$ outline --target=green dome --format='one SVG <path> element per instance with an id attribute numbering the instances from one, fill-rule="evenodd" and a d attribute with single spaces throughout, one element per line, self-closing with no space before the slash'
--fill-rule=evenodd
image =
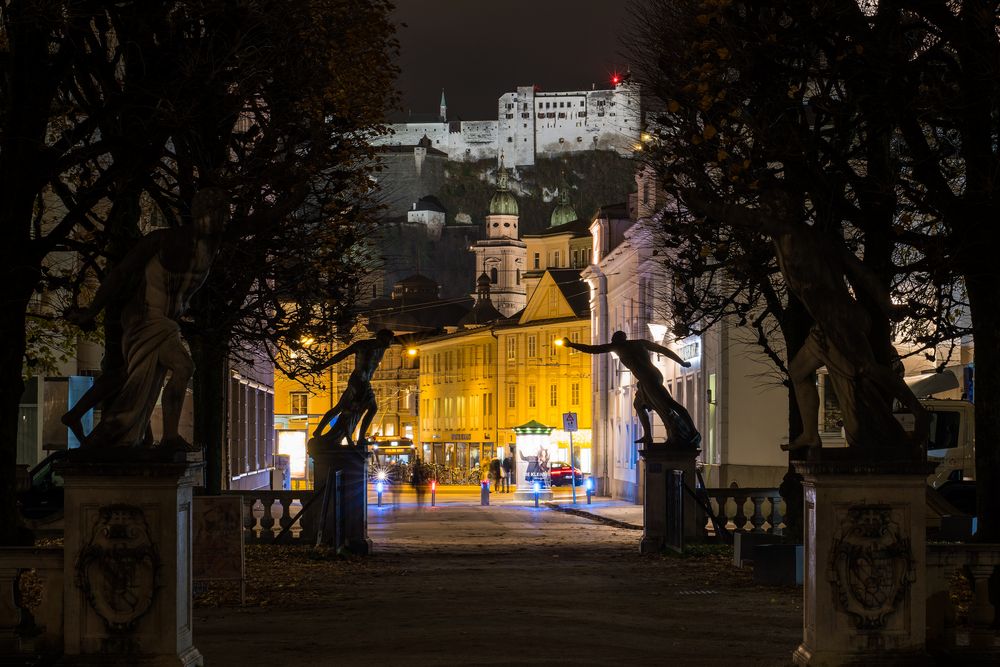
<path id="1" fill-rule="evenodd" d="M 489 215 L 518 215 L 518 205 L 516 199 L 508 188 L 508 177 L 507 170 L 501 165 L 498 180 L 498 187 L 490 202 L 489 211 Z"/>
<path id="2" fill-rule="evenodd" d="M 508 191 L 499 191 L 495 193 L 490 202 L 489 213 L 492 215 L 518 215 L 518 206 L 517 201 L 513 195 Z"/>
<path id="3" fill-rule="evenodd" d="M 568 194 L 564 196 L 565 189 L 560 194 L 559 203 L 552 212 L 550 219 L 550 227 L 554 227 L 578 220 L 578 215 L 572 206 L 568 201 Z"/>

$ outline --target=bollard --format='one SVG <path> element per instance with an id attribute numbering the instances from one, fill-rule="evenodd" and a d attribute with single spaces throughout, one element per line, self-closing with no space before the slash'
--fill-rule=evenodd
<path id="1" fill-rule="evenodd" d="M 431 485 L 431 505 L 432 507 L 436 506 L 436 487 L 437 483 L 436 480 L 432 480 Z"/>
<path id="2" fill-rule="evenodd" d="M 384 484 L 381 481 L 376 484 L 377 500 L 377 506 L 382 508 L 382 497 L 384 488 Z"/>
<path id="3" fill-rule="evenodd" d="M 481 505 L 486 506 L 490 505 L 490 492 L 489 483 L 486 479 L 481 482 Z"/>
<path id="4" fill-rule="evenodd" d="M 534 498 L 534 504 L 537 509 L 539 506 L 539 496 L 541 487 L 539 483 L 535 482 L 533 486 Z"/>
<path id="5" fill-rule="evenodd" d="M 587 501 L 588 505 L 592 504 L 593 482 L 593 478 L 588 478 L 585 482 Z"/>

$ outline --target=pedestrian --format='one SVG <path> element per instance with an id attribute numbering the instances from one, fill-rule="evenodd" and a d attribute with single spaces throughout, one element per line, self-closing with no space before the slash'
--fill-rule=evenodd
<path id="1" fill-rule="evenodd" d="M 489 470 L 489 474 L 491 481 L 491 486 L 496 492 L 500 492 L 501 473 L 502 469 L 500 460 L 495 457 L 490 461 Z"/>
<path id="2" fill-rule="evenodd" d="M 506 492 L 510 492 L 510 485 L 513 472 L 513 459 L 509 454 L 504 457 L 501 464 L 503 473 L 502 483 L 503 481 L 503 490 Z"/>
<path id="3" fill-rule="evenodd" d="M 416 496 L 417 506 L 422 508 L 424 504 L 425 486 L 426 482 L 420 458 L 416 456 L 411 473 L 411 483 L 414 488 Z"/>

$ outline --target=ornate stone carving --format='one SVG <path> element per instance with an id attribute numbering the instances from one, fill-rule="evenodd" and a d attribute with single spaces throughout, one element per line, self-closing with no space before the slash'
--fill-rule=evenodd
<path id="1" fill-rule="evenodd" d="M 830 580 L 833 584 L 837 607 L 852 617 L 858 630 L 881 630 L 885 628 L 887 619 L 899 608 L 915 578 L 915 567 L 910 541 L 902 532 L 899 525 L 893 518 L 893 509 L 887 505 L 858 505 L 848 509 L 847 515 L 841 525 L 840 534 L 833 542 L 830 560 Z"/>
<path id="2" fill-rule="evenodd" d="M 90 606 L 104 622 L 110 632 L 121 635 L 133 632 L 137 621 L 151 609 L 159 588 L 161 562 L 142 508 L 124 504 L 113 504 L 100 508 L 90 539 L 81 550 L 76 563 L 76 583 L 84 593 Z"/>

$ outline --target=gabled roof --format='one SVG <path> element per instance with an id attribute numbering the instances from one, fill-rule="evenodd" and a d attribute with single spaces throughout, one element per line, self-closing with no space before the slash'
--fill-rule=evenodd
<path id="1" fill-rule="evenodd" d="M 589 287 L 581 280 L 579 269 L 549 269 L 544 272 L 527 305 L 520 315 L 518 323 L 522 325 L 538 321 L 573 318 L 582 318 L 589 317 Z M 554 308 L 550 304 L 548 295 L 552 289 L 556 289 L 560 297 Z"/>

